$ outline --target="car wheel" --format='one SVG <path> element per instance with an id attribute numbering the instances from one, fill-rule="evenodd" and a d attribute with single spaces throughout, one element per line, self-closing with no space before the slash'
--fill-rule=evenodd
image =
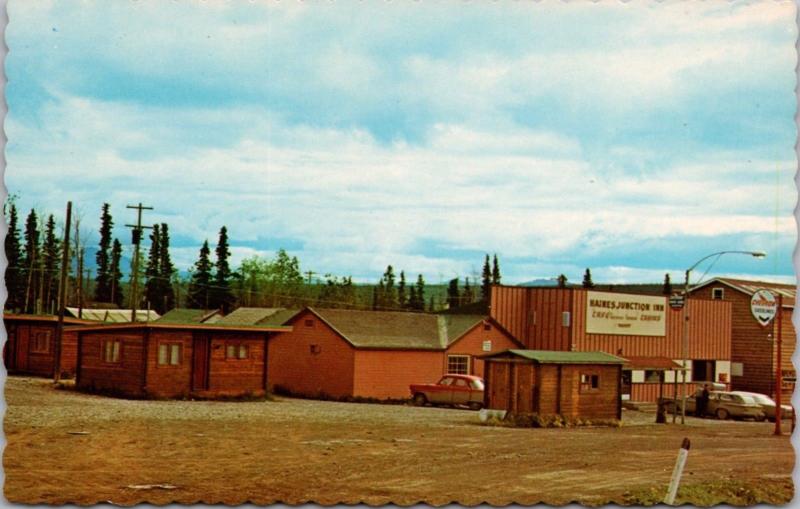
<path id="1" fill-rule="evenodd" d="M 478 411 L 479 410 L 483 407 L 482 403 L 478 402 L 470 402 L 468 405 L 468 407 L 472 410 Z"/>
<path id="2" fill-rule="evenodd" d="M 427 399 L 425 395 L 421 393 L 418 393 L 414 395 L 413 400 L 413 404 L 416 406 L 423 406 L 427 403 Z"/>
<path id="3" fill-rule="evenodd" d="M 716 412 L 716 417 L 721 420 L 725 420 L 729 417 L 729 413 L 727 410 L 723 408 L 719 408 Z"/>
<path id="4" fill-rule="evenodd" d="M 760 416 L 756 416 L 755 419 L 758 422 L 762 422 L 766 420 L 766 417 L 763 415 L 758 415 Z"/>

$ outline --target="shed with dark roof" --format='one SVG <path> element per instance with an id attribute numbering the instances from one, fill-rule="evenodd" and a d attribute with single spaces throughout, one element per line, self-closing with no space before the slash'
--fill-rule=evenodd
<path id="1" fill-rule="evenodd" d="M 521 346 L 512 336 L 490 318 L 482 315 L 438 315 L 422 313 L 308 308 L 294 314 L 286 323 L 294 326 L 293 332 L 274 338 L 269 344 L 269 385 L 276 390 L 313 397 L 367 397 L 379 399 L 397 399 L 409 397 L 409 385 L 413 383 L 433 383 L 446 373 L 457 373 L 483 375 L 483 361 L 477 357 L 482 354 Z"/>
<path id="2" fill-rule="evenodd" d="M 625 359 L 603 352 L 590 352 L 523 350 L 512 349 L 483 356 L 485 363 L 485 381 L 484 406 L 489 409 L 503 410 L 515 414 L 561 415 L 568 418 L 621 419 L 621 372 Z"/>

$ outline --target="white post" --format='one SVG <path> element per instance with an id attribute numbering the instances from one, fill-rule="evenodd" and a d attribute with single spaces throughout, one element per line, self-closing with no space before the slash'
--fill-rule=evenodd
<path id="1" fill-rule="evenodd" d="M 673 505 L 674 503 L 682 474 L 687 459 L 690 446 L 690 440 L 684 437 L 672 475 L 668 491 L 664 499 L 664 503 L 668 505 Z"/>

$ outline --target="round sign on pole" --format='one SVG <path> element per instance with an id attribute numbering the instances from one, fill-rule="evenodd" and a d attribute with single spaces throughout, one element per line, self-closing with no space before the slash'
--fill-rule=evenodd
<path id="1" fill-rule="evenodd" d="M 751 299 L 751 312 L 758 323 L 762 326 L 766 326 L 773 320 L 777 313 L 778 309 L 777 299 L 773 293 L 765 289 L 760 289 L 755 292 Z"/>

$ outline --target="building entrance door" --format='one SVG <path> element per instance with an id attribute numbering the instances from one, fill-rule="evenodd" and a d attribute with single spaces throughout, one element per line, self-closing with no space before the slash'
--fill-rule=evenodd
<path id="1" fill-rule="evenodd" d="M 210 337 L 204 334 L 194 336 L 192 374 L 192 391 L 198 391 L 207 390 L 209 387 L 209 372 L 210 350 Z"/>

